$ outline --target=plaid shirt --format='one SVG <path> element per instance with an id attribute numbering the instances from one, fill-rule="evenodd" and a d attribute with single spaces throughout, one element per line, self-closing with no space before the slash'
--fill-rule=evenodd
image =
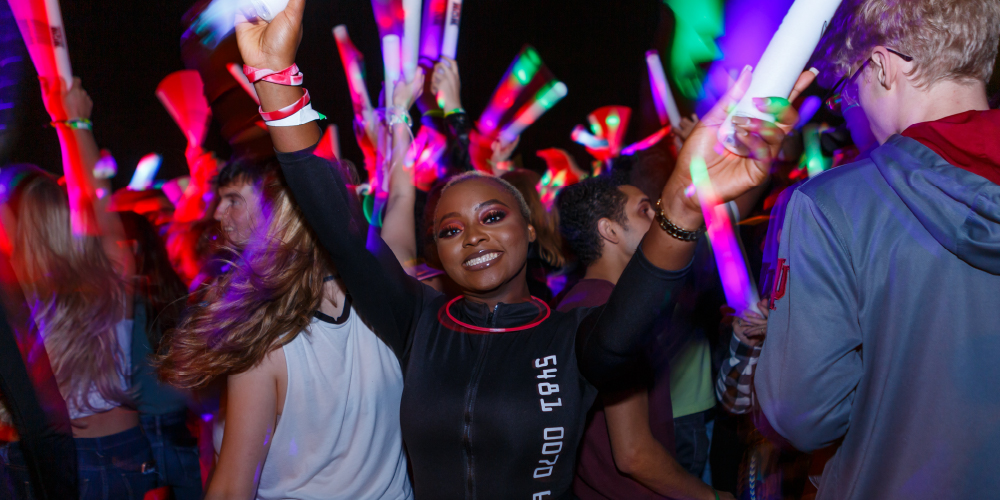
<path id="1" fill-rule="evenodd" d="M 756 400 L 753 389 L 753 380 L 755 368 L 762 349 L 762 343 L 754 347 L 742 343 L 734 332 L 730 344 L 730 356 L 723 361 L 716 383 L 716 397 L 728 411 L 735 414 L 745 414 L 751 411 L 756 405 Z"/>

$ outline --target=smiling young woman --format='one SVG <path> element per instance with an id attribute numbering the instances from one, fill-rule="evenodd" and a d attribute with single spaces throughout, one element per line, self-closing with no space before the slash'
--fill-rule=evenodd
<path id="1" fill-rule="evenodd" d="M 528 246 L 535 236 L 525 202 L 516 189 L 498 178 L 472 174 L 453 179 L 442 193 L 432 220 L 437 249 L 446 274 L 462 289 L 462 295 L 452 300 L 409 277 L 381 240 L 366 247 L 366 236 L 352 214 L 348 188 L 328 162 L 311 153 L 321 134 L 315 123 L 269 128 L 289 188 L 352 295 L 356 309 L 398 356 L 405 380 L 400 412 L 403 437 L 412 465 L 416 498 L 527 498 L 545 500 L 569 496 L 577 447 L 589 408 L 599 390 L 611 390 L 633 380 L 634 361 L 655 318 L 684 280 L 694 248 L 695 231 L 702 223 L 700 207 L 681 193 L 691 182 L 686 167 L 695 154 L 706 159 L 718 193 L 729 200 L 765 180 L 770 160 L 795 117 L 789 112 L 778 126 L 757 121 L 739 126 L 749 151 L 760 152 L 757 160 L 714 152 L 716 129 L 725 117 L 725 106 L 734 102 L 750 82 L 746 71 L 734 88 L 693 132 L 663 195 L 663 210 L 621 278 L 606 306 L 557 313 L 529 295 L 525 274 Z M 293 64 L 300 37 L 304 0 L 293 0 L 270 24 L 260 20 L 240 22 L 235 31 L 243 59 L 248 66 L 278 71 Z M 303 89 L 260 81 L 255 84 L 264 112 L 280 109 L 303 99 Z M 405 131 L 406 125 L 394 117 L 389 126 Z"/>

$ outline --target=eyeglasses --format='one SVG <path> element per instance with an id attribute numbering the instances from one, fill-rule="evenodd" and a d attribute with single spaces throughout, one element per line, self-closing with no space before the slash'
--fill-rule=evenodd
<path id="1" fill-rule="evenodd" d="M 868 63 L 872 61 L 871 56 L 851 75 L 846 75 L 840 79 L 837 83 L 831 90 L 825 102 L 827 107 L 836 114 L 842 115 L 844 111 L 853 107 L 859 105 L 856 82 L 858 78 L 863 72 Z M 906 62 L 912 62 L 914 58 L 890 48 L 886 48 L 887 51 L 898 56 Z"/>

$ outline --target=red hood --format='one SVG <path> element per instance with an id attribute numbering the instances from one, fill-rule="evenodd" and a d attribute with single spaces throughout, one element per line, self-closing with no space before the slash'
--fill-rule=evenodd
<path id="1" fill-rule="evenodd" d="M 915 139 L 938 154 L 951 164 L 981 176 L 996 184 L 1000 184 L 1000 109 L 986 111 L 969 111 L 947 117 L 934 121 L 915 124 L 903 131 L 901 135 Z"/>

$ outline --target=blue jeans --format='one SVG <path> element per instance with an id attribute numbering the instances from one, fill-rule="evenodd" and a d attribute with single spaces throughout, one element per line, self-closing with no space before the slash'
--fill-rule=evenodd
<path id="1" fill-rule="evenodd" d="M 697 478 L 702 478 L 708 461 L 710 446 L 710 439 L 707 424 L 712 417 L 714 409 L 679 417 L 674 419 L 675 440 L 678 463 L 685 469 Z"/>
<path id="2" fill-rule="evenodd" d="M 151 448 L 141 430 L 138 426 L 123 432 L 99 438 L 74 438 L 77 451 L 80 500 L 142 500 L 146 492 L 158 486 Z M 10 443 L 0 448 L 0 468 L 4 471 L 2 482 L 13 491 L 13 498 L 31 500 L 35 498 L 30 485 L 26 463 L 18 443 Z M 7 493 L 0 490 L 0 495 Z"/>
<path id="3" fill-rule="evenodd" d="M 161 486 L 169 486 L 172 490 L 174 500 L 200 500 L 202 496 L 202 482 L 197 439 L 191 434 L 186 425 L 186 410 L 163 415 L 142 415 L 140 419 L 143 430 L 151 446 Z"/>

